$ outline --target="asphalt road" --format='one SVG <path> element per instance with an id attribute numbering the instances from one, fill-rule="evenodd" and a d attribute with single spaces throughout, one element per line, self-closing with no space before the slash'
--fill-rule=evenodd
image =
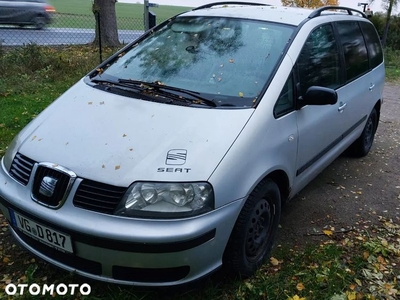
<path id="1" fill-rule="evenodd" d="M 15 46 L 32 43 L 40 45 L 60 45 L 83 44 L 89 43 L 93 41 L 95 33 L 94 29 L 66 28 L 46 28 L 41 30 L 37 30 L 33 28 L 25 28 L 1 26 L 0 29 L 0 44 L 8 46 Z M 132 41 L 141 35 L 144 31 L 126 30 L 119 30 L 119 40 L 123 43 L 127 43 Z"/>

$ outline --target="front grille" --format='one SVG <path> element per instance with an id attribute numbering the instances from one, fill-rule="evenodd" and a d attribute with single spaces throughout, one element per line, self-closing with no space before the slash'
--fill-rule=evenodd
<path id="1" fill-rule="evenodd" d="M 35 161 L 34 161 L 23 155 L 19 153 L 18 152 L 15 156 L 10 169 L 10 176 L 20 183 L 26 186 L 28 184 L 29 180 Z"/>
<path id="2" fill-rule="evenodd" d="M 71 178 L 70 176 L 55 169 L 53 169 L 43 166 L 39 166 L 36 171 L 32 192 L 34 199 L 42 203 L 50 206 L 55 207 L 59 206 L 61 202 L 65 199 L 67 191 Z M 56 182 L 53 184 L 52 188 L 47 194 L 43 192 L 43 188 L 45 185 L 45 178 L 50 178 Z"/>
<path id="3" fill-rule="evenodd" d="M 94 211 L 108 214 L 112 214 L 121 200 L 127 189 L 128 188 L 123 187 L 119 187 L 85 179 L 82 181 L 77 190 L 74 197 L 73 204 L 78 207 Z"/>

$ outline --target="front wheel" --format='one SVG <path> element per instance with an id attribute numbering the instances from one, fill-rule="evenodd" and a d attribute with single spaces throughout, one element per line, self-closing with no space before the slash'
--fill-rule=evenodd
<path id="1" fill-rule="evenodd" d="M 368 118 L 366 124 L 362 133 L 360 137 L 350 146 L 349 151 L 350 155 L 357 157 L 361 157 L 366 156 L 369 152 L 372 146 L 374 139 L 375 134 L 378 124 L 378 114 L 375 108 L 374 108 Z"/>
<path id="2" fill-rule="evenodd" d="M 226 249 L 224 255 L 224 264 L 235 274 L 246 277 L 253 275 L 256 270 L 261 266 L 265 258 L 270 253 L 279 224 L 281 212 L 281 200 L 279 188 L 276 183 L 269 179 L 265 179 L 259 184 L 249 196 L 236 222 Z"/>
<path id="3" fill-rule="evenodd" d="M 42 16 L 36 16 L 33 20 L 33 24 L 35 27 L 35 28 L 39 30 L 42 29 L 46 26 L 46 18 Z"/>

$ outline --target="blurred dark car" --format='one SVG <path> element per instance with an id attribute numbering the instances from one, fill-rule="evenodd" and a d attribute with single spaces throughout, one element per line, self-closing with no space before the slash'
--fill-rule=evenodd
<path id="1" fill-rule="evenodd" d="M 41 29 L 51 22 L 52 18 L 52 14 L 55 12 L 55 8 L 47 3 L 45 0 L 0 0 L 0 24 L 15 25 L 21 26 L 29 25 L 33 25 L 37 29 Z"/>

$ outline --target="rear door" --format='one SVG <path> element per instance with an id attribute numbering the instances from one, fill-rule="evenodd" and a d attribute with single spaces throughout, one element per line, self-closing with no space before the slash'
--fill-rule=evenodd
<path id="1" fill-rule="evenodd" d="M 13 6 L 15 3 L 15 1 L 13 0 L 0 0 L 0 23 L 9 23 L 14 10 Z"/>
<path id="2" fill-rule="evenodd" d="M 344 138 L 356 131 L 360 131 L 363 128 L 367 118 L 371 111 L 373 106 L 372 96 L 371 92 L 374 88 L 373 79 L 369 73 L 370 69 L 369 65 L 368 52 L 366 44 L 358 21 L 342 21 L 334 23 L 338 34 L 340 47 L 343 49 L 343 55 L 345 74 L 345 84 L 337 91 L 341 109 L 340 112 L 343 116 L 341 125 Z"/>

